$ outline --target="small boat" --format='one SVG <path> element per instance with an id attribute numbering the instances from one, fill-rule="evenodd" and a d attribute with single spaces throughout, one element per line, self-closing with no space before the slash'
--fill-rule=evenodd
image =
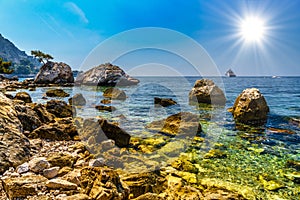
<path id="1" fill-rule="evenodd" d="M 281 78 L 278 76 L 272 76 L 272 78 Z"/>
<path id="2" fill-rule="evenodd" d="M 236 77 L 236 76 L 232 70 L 230 69 L 224 74 L 228 77 Z"/>

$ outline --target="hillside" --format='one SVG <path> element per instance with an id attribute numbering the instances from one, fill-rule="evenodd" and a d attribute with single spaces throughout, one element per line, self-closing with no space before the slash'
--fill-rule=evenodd
<path id="1" fill-rule="evenodd" d="M 12 62 L 12 67 L 14 70 L 16 74 L 25 74 L 34 73 L 39 69 L 37 68 L 41 65 L 39 61 L 33 57 L 26 54 L 25 51 L 22 51 L 15 46 L 12 42 L 5 38 L 0 34 L 0 57 L 4 59 L 3 60 Z"/>

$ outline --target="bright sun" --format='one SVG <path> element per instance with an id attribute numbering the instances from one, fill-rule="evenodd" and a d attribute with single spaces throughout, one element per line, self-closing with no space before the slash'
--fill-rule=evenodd
<path id="1" fill-rule="evenodd" d="M 240 24 L 240 34 L 243 39 L 248 42 L 260 42 L 264 37 L 266 28 L 263 20 L 257 17 L 248 17 L 244 19 L 243 19 Z"/>

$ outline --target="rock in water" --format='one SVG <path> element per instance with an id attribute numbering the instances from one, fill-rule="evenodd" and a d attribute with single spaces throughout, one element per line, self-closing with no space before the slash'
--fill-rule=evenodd
<path id="1" fill-rule="evenodd" d="M 39 72 L 38 73 L 35 78 L 34 83 L 39 84 L 59 84 L 70 83 L 74 83 L 74 80 L 73 73 L 70 66 L 62 62 L 56 63 L 58 62 L 51 62 L 49 61 L 41 67 Z"/>
<path id="2" fill-rule="evenodd" d="M 186 136 L 187 135 L 191 136 L 195 136 L 202 131 L 201 125 L 200 125 L 199 121 L 199 117 L 195 114 L 194 114 L 187 112 L 181 112 L 170 116 L 165 119 L 152 122 L 152 123 L 148 124 L 146 128 L 151 129 L 149 130 L 157 131 L 164 134 L 171 136 L 182 135 Z"/>
<path id="3" fill-rule="evenodd" d="M 81 93 L 77 93 L 79 94 L 76 94 L 71 98 L 68 99 L 69 104 L 71 105 L 78 106 L 82 106 L 86 105 L 86 100 Z"/>
<path id="4" fill-rule="evenodd" d="M 94 107 L 96 108 L 96 109 L 100 111 L 105 111 L 112 112 L 116 110 L 117 109 L 113 106 L 98 105 Z"/>
<path id="5" fill-rule="evenodd" d="M 105 63 L 107 64 L 102 64 L 87 71 L 78 75 L 75 81 L 77 85 L 83 84 L 83 85 L 104 86 L 126 86 L 135 85 L 139 83 L 139 80 L 136 79 L 131 77 L 123 71 L 120 67 L 113 65 L 109 63 Z"/>
<path id="6" fill-rule="evenodd" d="M 226 98 L 223 91 L 211 80 L 207 79 L 202 79 L 196 81 L 193 88 L 192 89 L 189 94 L 189 102 L 193 104 L 194 103 L 203 103 L 215 105 L 225 105 L 226 101 Z"/>
<path id="7" fill-rule="evenodd" d="M 177 103 L 177 102 L 171 99 L 166 98 L 162 98 L 154 97 L 154 102 L 155 106 L 159 105 L 165 107 L 171 106 L 172 105 L 176 105 Z"/>
<path id="8" fill-rule="evenodd" d="M 11 100 L 6 97 L 3 93 L 0 93 L 0 142 L 1 140 L 0 147 L 0 173 L 2 173 L 11 166 L 17 166 L 25 162 L 29 158 L 30 154 L 30 144 L 28 139 L 22 134 L 23 128 L 22 124 L 18 118 L 17 113 Z"/>
<path id="9" fill-rule="evenodd" d="M 29 94 L 25 92 L 19 92 L 15 95 L 14 99 L 21 100 L 25 102 L 26 103 L 32 103 L 32 100 Z"/>
<path id="10" fill-rule="evenodd" d="M 248 88 L 243 91 L 237 98 L 232 108 L 229 108 L 228 111 L 232 113 L 234 118 L 236 122 L 250 125 L 262 125 L 266 123 L 267 119 L 267 115 L 269 111 L 269 108 L 265 99 L 258 89 L 254 88 Z"/>
<path id="11" fill-rule="evenodd" d="M 69 97 L 70 95 L 63 90 L 61 89 L 50 89 L 52 90 L 48 90 L 46 93 L 47 96 L 50 97 Z"/>
<path id="12" fill-rule="evenodd" d="M 104 91 L 103 95 L 104 97 L 117 100 L 126 100 L 126 95 L 124 91 L 117 88 L 108 88 Z"/>

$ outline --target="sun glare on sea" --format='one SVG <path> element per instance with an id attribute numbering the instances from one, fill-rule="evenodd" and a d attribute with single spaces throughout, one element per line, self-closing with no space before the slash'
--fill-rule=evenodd
<path id="1" fill-rule="evenodd" d="M 259 42 L 264 39 L 266 30 L 266 26 L 264 20 L 258 17 L 246 17 L 246 18 L 241 20 L 239 27 L 239 34 L 245 42 Z"/>

